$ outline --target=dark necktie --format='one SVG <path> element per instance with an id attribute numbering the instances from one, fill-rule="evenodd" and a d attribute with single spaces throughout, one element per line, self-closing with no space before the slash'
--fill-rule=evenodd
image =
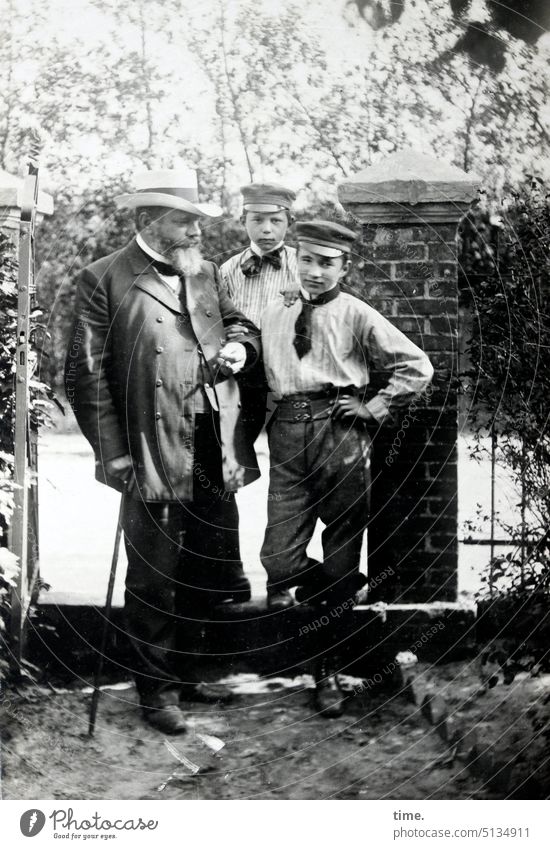
<path id="1" fill-rule="evenodd" d="M 176 270 L 173 266 L 167 263 L 151 258 L 149 258 L 150 262 L 150 266 L 154 267 L 157 272 L 162 275 L 169 276 L 176 276 L 183 277 Z"/>
<path id="2" fill-rule="evenodd" d="M 311 350 L 312 344 L 311 332 L 312 328 L 312 313 L 314 308 L 331 301 L 339 295 L 340 291 L 339 285 L 336 286 L 312 300 L 306 300 L 301 292 L 302 307 L 295 323 L 295 337 L 293 341 L 293 345 L 300 360 Z"/>
<path id="3" fill-rule="evenodd" d="M 248 258 L 241 263 L 241 268 L 242 272 L 245 277 L 251 277 L 259 275 L 261 270 L 264 265 L 270 265 L 277 270 L 281 268 L 281 257 L 282 247 L 261 256 L 252 252 Z"/>

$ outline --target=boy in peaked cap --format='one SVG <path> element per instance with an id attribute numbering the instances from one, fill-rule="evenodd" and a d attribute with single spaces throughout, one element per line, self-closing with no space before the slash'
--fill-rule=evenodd
<path id="1" fill-rule="evenodd" d="M 260 326 L 261 316 L 267 305 L 275 301 L 283 301 L 283 294 L 293 292 L 290 300 L 298 294 L 299 282 L 295 249 L 284 244 L 286 233 L 293 220 L 291 208 L 296 196 L 293 191 L 278 184 L 252 183 L 242 188 L 243 206 L 242 219 L 250 239 L 250 245 L 243 251 L 226 261 L 220 268 L 222 279 L 229 295 L 235 304 L 256 326 Z M 240 382 L 243 410 L 243 415 L 252 441 L 257 438 L 264 424 L 266 412 L 267 390 L 260 368 Z"/>
<path id="2" fill-rule="evenodd" d="M 319 614 L 338 605 L 339 615 L 326 617 L 329 623 L 322 631 L 321 661 L 315 665 L 316 707 L 325 716 L 339 716 L 343 711 L 343 699 L 335 669 L 333 646 L 336 642 L 334 624 L 344 610 L 351 610 L 355 594 L 366 579 L 358 573 L 362 539 L 368 521 L 371 441 L 368 430 L 393 421 L 397 411 L 426 389 L 434 372 L 426 355 L 374 308 L 339 288 L 348 271 L 355 232 L 333 221 L 298 222 L 297 226 L 300 297 L 290 308 L 275 300 L 262 314 L 262 339 L 265 373 L 278 407 L 269 425 L 270 473 L 267 528 L 260 557 L 268 575 L 268 608 L 279 611 L 293 604 L 289 588 L 298 586 L 297 598 L 319 606 Z M 324 557 L 322 564 L 307 558 L 306 550 L 319 517 L 326 525 L 322 538 Z M 367 402 L 365 393 L 373 366 L 390 374 L 387 384 Z"/>

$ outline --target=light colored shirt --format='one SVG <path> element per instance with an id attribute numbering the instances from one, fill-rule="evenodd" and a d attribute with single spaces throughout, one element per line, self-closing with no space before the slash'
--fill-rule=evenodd
<path id="1" fill-rule="evenodd" d="M 282 302 L 271 303 L 264 311 L 262 318 L 262 344 L 264 364 L 268 383 L 276 398 L 297 393 L 315 392 L 331 387 L 355 386 L 359 389 L 369 385 L 371 367 L 390 372 L 388 383 L 365 405 L 379 424 L 393 422 L 396 410 L 410 402 L 428 386 L 433 375 L 433 368 L 426 354 L 376 310 L 351 294 L 341 293 L 335 299 L 312 309 L 311 350 L 300 360 L 294 348 L 295 324 L 302 307 L 301 300 L 286 308 Z"/>
<path id="2" fill-rule="evenodd" d="M 268 263 L 264 264 L 257 276 L 247 277 L 242 273 L 241 264 L 254 252 L 251 247 L 231 258 L 222 265 L 220 269 L 222 279 L 230 297 L 238 308 L 257 326 L 261 327 L 261 316 L 266 306 L 273 302 L 283 303 L 282 291 L 299 289 L 299 282 L 296 253 L 295 249 L 284 245 L 281 252 L 281 269 L 276 269 Z"/>

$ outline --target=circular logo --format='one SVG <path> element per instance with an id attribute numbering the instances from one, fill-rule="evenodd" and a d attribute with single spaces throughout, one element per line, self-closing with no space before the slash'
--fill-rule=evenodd
<path id="1" fill-rule="evenodd" d="M 30 809 L 23 813 L 20 819 L 20 829 L 23 835 L 29 837 L 33 837 L 40 833 L 44 826 L 46 821 L 46 817 L 42 811 L 37 809 Z"/>

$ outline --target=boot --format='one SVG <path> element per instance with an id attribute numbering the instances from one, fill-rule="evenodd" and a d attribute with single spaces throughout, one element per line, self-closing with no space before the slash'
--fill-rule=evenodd
<path id="1" fill-rule="evenodd" d="M 334 718 L 339 717 L 343 714 L 345 697 L 340 687 L 337 674 L 333 672 L 330 660 L 328 656 L 324 656 L 316 663 L 314 674 L 316 687 L 314 699 L 315 708 L 323 716 L 329 718 Z"/>
<path id="2" fill-rule="evenodd" d="M 233 694 L 229 687 L 219 682 L 201 682 L 194 684 L 187 684 L 183 685 L 180 691 L 180 701 L 201 702 L 211 704 L 227 704 L 233 700 Z"/>
<path id="3" fill-rule="evenodd" d="M 148 724 L 165 734 L 175 735 L 185 733 L 187 729 L 186 721 L 177 701 L 178 695 L 175 691 L 170 693 L 158 694 L 155 698 L 154 696 L 142 702 L 142 709 L 144 717 Z"/>
<path id="4" fill-rule="evenodd" d="M 274 589 L 268 589 L 267 594 L 267 608 L 271 611 L 282 611 L 294 606 L 295 602 L 291 592 L 287 589 L 278 590 Z"/>

